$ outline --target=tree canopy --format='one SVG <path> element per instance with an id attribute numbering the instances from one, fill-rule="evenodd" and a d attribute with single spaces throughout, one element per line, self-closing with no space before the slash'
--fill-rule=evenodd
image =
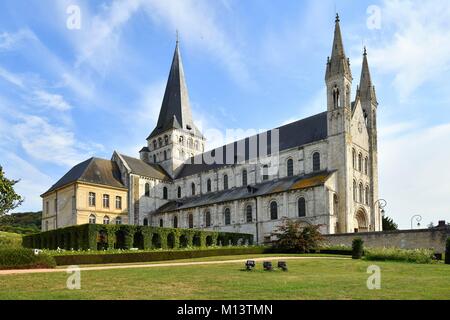
<path id="1" fill-rule="evenodd" d="M 11 180 L 6 178 L 2 167 L 0 165 L 0 216 L 4 215 L 13 210 L 22 204 L 23 200 L 21 196 L 16 193 L 14 189 L 14 185 L 20 181 L 16 180 Z"/>

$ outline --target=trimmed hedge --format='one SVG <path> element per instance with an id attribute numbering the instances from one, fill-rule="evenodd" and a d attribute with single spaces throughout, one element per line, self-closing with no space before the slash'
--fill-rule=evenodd
<path id="1" fill-rule="evenodd" d="M 355 259 L 361 259 L 362 255 L 363 257 L 364 250 L 363 246 L 364 242 L 361 238 L 354 238 L 352 242 L 352 258 Z"/>
<path id="2" fill-rule="evenodd" d="M 33 250 L 21 248 L 22 249 L 0 249 L 0 269 L 21 269 L 44 268 L 54 268 L 56 265 L 55 259 L 49 255 L 42 252 L 36 255 Z"/>
<path id="3" fill-rule="evenodd" d="M 218 245 L 237 245 L 246 243 L 253 244 L 253 235 L 249 234 L 235 233 L 229 233 L 210 231 L 203 231 L 191 229 L 163 228 L 147 226 L 86 224 L 63 228 L 45 232 L 24 236 L 22 245 L 26 248 L 34 248 L 55 250 L 58 248 L 69 250 L 91 250 L 122 249 L 138 248 L 141 249 L 152 249 L 156 248 L 169 249 L 174 249 L 188 247 L 206 247 Z"/>
<path id="4" fill-rule="evenodd" d="M 96 264 L 123 263 L 146 262 L 186 259 L 214 256 L 236 255 L 255 254 L 260 254 L 267 253 L 267 249 L 263 247 L 232 247 L 228 248 L 185 250 L 138 252 L 121 253 L 113 254 L 90 254 L 68 255 L 53 256 L 58 266 L 59 265 L 73 265 Z"/>
<path id="5" fill-rule="evenodd" d="M 364 259 L 372 261 L 398 261 L 416 263 L 432 263 L 434 259 L 434 251 L 430 249 L 410 249 L 388 248 L 369 248 L 365 250 L 365 255 Z"/>

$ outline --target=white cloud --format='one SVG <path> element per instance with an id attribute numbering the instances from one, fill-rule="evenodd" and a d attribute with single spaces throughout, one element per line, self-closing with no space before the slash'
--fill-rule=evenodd
<path id="1" fill-rule="evenodd" d="M 421 1 L 389 1 L 385 0 L 381 10 L 382 28 L 379 32 L 384 36 L 381 40 L 378 36 L 370 41 L 370 56 L 371 64 L 381 73 L 393 73 L 395 77 L 393 82 L 402 101 L 408 98 L 417 88 L 426 83 L 431 83 L 442 86 L 444 80 L 448 79 L 447 75 L 450 69 L 450 12 L 447 0 Z"/>
<path id="2" fill-rule="evenodd" d="M 395 221 L 399 222 L 402 228 L 409 228 L 410 219 L 412 215 L 419 214 L 423 216 L 424 228 L 431 220 L 436 224 L 438 220 L 443 219 L 450 220 L 450 199 L 449 195 L 450 185 L 450 172 L 446 166 L 450 161 L 450 150 L 447 145 L 450 140 L 450 123 L 423 129 L 418 129 L 400 136 L 392 135 L 387 138 L 380 138 L 379 149 L 379 174 L 380 196 L 388 201 L 387 215 L 393 217 Z"/>
<path id="3" fill-rule="evenodd" d="M 0 51 L 7 51 L 12 50 L 14 49 L 24 41 L 35 38 L 34 37 L 34 35 L 26 29 L 22 29 L 18 31 L 13 33 L 8 32 L 4 32 L 0 33 Z"/>
<path id="4" fill-rule="evenodd" d="M 43 90 L 36 90 L 35 92 L 34 90 L 33 98 L 36 103 L 36 104 L 49 108 L 55 109 L 59 111 L 66 111 L 71 109 L 72 108 L 70 104 L 64 99 L 64 97 L 58 94 L 52 94 L 47 92 Z"/>
<path id="5" fill-rule="evenodd" d="M 5 69 L 1 67 L 0 68 L 0 77 L 1 77 L 12 84 L 21 88 L 25 87 L 24 86 L 22 78 L 19 75 L 12 73 Z"/>

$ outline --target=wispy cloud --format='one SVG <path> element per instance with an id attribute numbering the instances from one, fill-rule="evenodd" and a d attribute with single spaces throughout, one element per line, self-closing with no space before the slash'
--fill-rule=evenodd
<path id="1" fill-rule="evenodd" d="M 58 94 L 54 94 L 47 92 L 43 90 L 36 90 L 33 95 L 34 97 L 35 103 L 42 106 L 46 108 L 50 108 L 55 109 L 59 111 L 66 111 L 71 109 L 72 108 L 70 104 L 64 99 L 64 97 Z"/>

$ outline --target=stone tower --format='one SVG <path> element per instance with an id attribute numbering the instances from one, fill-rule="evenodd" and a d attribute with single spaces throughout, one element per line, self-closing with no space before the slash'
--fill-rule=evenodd
<path id="1" fill-rule="evenodd" d="M 155 128 L 147 138 L 147 146 L 141 149 L 140 154 L 140 158 L 145 161 L 151 163 L 160 164 L 167 172 L 172 177 L 174 177 L 185 160 L 204 151 L 205 139 L 193 122 L 188 93 L 181 57 L 179 49 L 178 39 L 177 41 L 171 67 L 160 112 L 157 124 Z"/>

